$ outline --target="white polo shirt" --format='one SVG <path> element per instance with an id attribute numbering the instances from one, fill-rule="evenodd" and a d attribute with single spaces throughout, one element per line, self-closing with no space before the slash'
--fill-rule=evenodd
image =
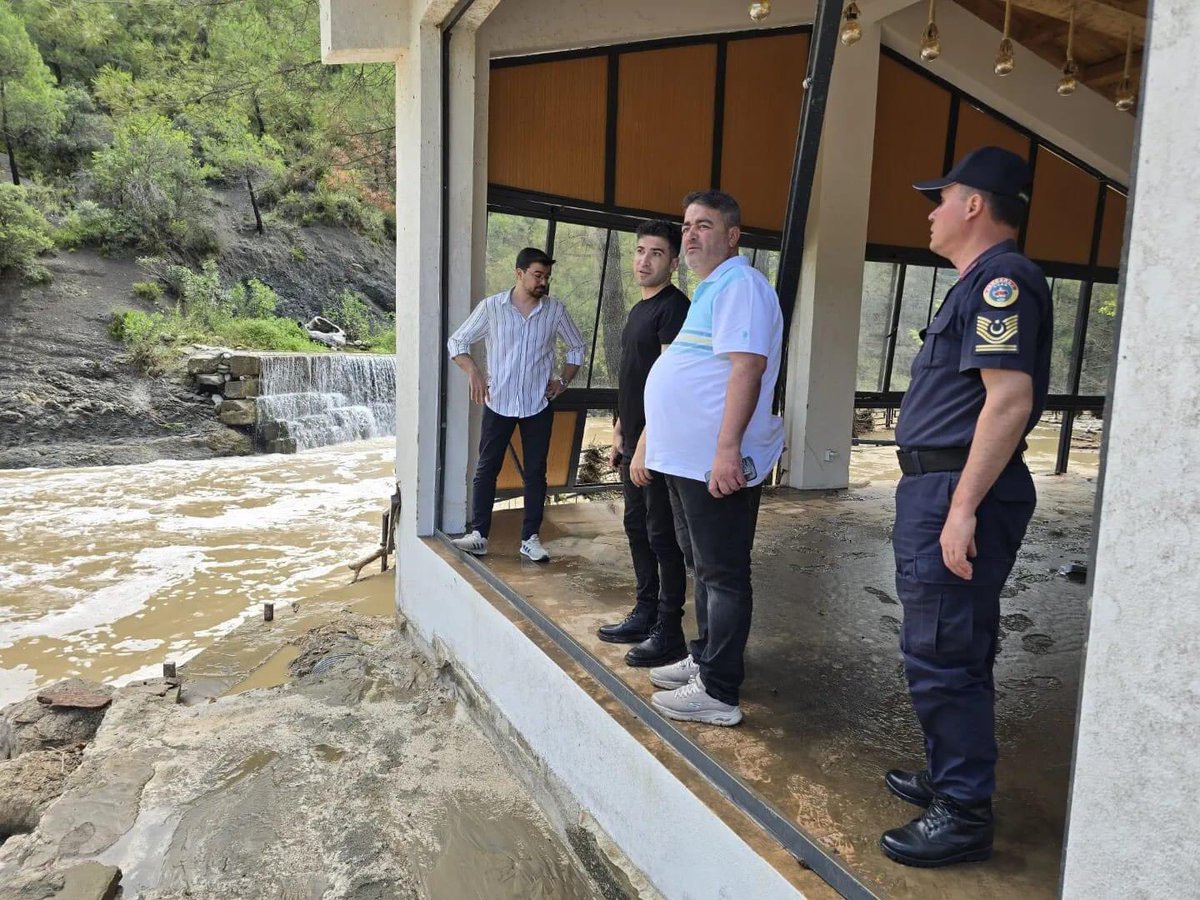
<path id="1" fill-rule="evenodd" d="M 753 458 L 757 476 L 748 484 L 761 484 L 777 461 L 783 448 L 783 427 L 781 418 L 772 414 L 771 405 L 781 359 L 783 321 L 777 295 L 765 277 L 742 256 L 734 256 L 721 264 L 697 287 L 686 319 L 677 337 L 652 367 L 645 387 L 647 465 L 648 469 L 704 482 L 711 470 L 723 417 L 727 388 L 732 364 L 727 354 L 734 352 L 754 353 L 768 359 L 755 408 L 743 436 L 741 455 Z"/>

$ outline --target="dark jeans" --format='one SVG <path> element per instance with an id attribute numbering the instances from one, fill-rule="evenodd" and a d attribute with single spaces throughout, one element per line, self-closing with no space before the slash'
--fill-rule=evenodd
<path id="1" fill-rule="evenodd" d="M 698 664 L 705 688 L 709 695 L 723 702 L 736 705 L 739 700 L 739 689 L 744 677 L 744 653 L 752 618 L 751 557 L 762 485 L 743 489 L 723 498 L 713 498 L 704 482 L 675 476 L 667 476 L 679 541 L 691 545 L 694 564 L 695 605 L 699 636 L 690 645 L 692 658 Z"/>
<path id="2" fill-rule="evenodd" d="M 897 567 L 896 584 L 904 615 L 900 641 L 911 698 L 924 733 L 927 763 L 934 789 L 966 804 L 987 801 L 994 791 L 997 748 L 995 736 L 993 671 L 999 627 L 1000 596 L 1036 504 L 1033 482 L 1023 463 L 1007 467 L 977 509 L 972 580 L 966 581 L 949 571 L 942 561 L 940 537 L 961 472 L 943 472 L 903 477 L 898 486 L 893 541 Z"/>
<path id="3" fill-rule="evenodd" d="M 645 608 L 655 608 L 660 621 L 681 621 L 685 601 L 686 583 L 686 557 L 690 559 L 691 543 L 685 540 L 682 545 L 676 534 L 678 523 L 686 536 L 686 523 L 675 522 L 666 476 L 655 472 L 649 485 L 643 488 L 634 484 L 630 477 L 628 465 L 621 465 L 624 500 L 624 526 L 630 547 L 637 585 L 637 606 Z"/>
<path id="4" fill-rule="evenodd" d="M 496 491 L 496 484 L 514 429 L 519 426 L 522 445 L 522 472 L 524 484 L 524 516 L 521 540 L 539 532 L 542 521 L 547 488 L 546 475 L 547 459 L 553 422 L 553 408 L 549 405 L 536 415 L 522 418 L 501 416 L 484 406 L 478 461 L 473 483 L 472 528 L 486 538 L 489 534 Z"/>

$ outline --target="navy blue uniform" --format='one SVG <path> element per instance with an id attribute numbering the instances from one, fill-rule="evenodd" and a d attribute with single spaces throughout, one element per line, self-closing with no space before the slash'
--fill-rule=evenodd
<path id="1" fill-rule="evenodd" d="M 963 803 L 979 803 L 992 797 L 996 756 L 992 671 L 998 634 L 999 598 L 1035 507 L 1035 489 L 1028 469 L 1018 456 L 1005 468 L 978 508 L 972 580 L 963 580 L 944 566 L 939 539 L 961 471 L 905 475 L 898 484 L 893 538 L 898 594 L 905 610 L 901 646 L 913 704 L 924 731 L 928 766 L 934 790 Z M 984 252 L 952 288 L 924 335 L 924 346 L 913 362 L 911 382 L 901 408 L 896 439 L 902 450 L 969 448 L 986 395 L 980 370 L 990 368 L 1016 369 L 1033 378 L 1034 400 L 1026 435 L 1041 415 L 1048 390 L 1053 306 L 1041 269 L 1019 253 L 1015 242 L 1005 241 Z"/>

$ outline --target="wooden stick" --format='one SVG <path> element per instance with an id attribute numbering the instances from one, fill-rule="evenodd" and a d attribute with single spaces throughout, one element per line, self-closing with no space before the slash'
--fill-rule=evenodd
<path id="1" fill-rule="evenodd" d="M 360 560 L 348 565 L 347 568 L 354 572 L 355 576 L 351 583 L 357 582 L 361 575 L 361 570 L 369 564 L 377 559 L 381 558 L 385 552 L 383 548 L 378 548 L 370 555 Z"/>

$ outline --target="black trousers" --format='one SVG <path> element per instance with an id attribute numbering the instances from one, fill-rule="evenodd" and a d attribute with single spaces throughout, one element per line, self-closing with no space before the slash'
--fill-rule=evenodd
<path id="1" fill-rule="evenodd" d="M 486 538 L 489 534 L 496 491 L 496 483 L 514 430 L 519 426 L 522 445 L 522 469 L 524 485 L 524 517 L 521 536 L 522 540 L 540 531 L 547 489 L 546 474 L 547 459 L 553 422 L 553 407 L 548 405 L 542 411 L 532 416 L 522 418 L 502 416 L 485 406 L 483 414 L 478 461 L 473 483 L 472 528 Z"/>
<path id="2" fill-rule="evenodd" d="M 655 608 L 660 621 L 680 621 L 683 615 L 686 587 L 686 569 L 689 564 L 691 551 L 690 541 L 680 542 L 677 536 L 677 524 L 686 532 L 686 523 L 677 523 L 674 517 L 666 475 L 654 472 L 651 483 L 643 488 L 632 483 L 628 465 L 621 465 L 624 500 L 624 527 L 628 539 L 636 579 L 637 605 L 645 609 Z"/>
<path id="3" fill-rule="evenodd" d="M 690 646 L 692 657 L 699 667 L 704 685 L 709 695 L 723 702 L 736 705 L 739 701 L 739 690 L 744 677 L 744 653 L 752 618 L 751 557 L 762 485 L 743 489 L 719 500 L 710 494 L 706 482 L 675 476 L 667 476 L 680 543 L 690 542 L 694 564 L 694 592 L 698 637 Z"/>

